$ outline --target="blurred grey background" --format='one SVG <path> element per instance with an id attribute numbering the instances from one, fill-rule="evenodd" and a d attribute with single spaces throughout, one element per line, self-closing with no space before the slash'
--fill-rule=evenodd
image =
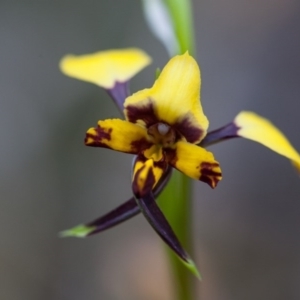
<path id="1" fill-rule="evenodd" d="M 130 196 L 130 156 L 102 149 L 91 149 L 83 145 L 84 132 L 99 119 L 120 116 L 104 91 L 95 86 L 65 77 L 58 71 L 58 61 L 66 53 L 87 53 L 104 49 L 134 46 L 142 48 L 154 58 L 154 63 L 130 82 L 132 91 L 151 86 L 153 81 L 155 68 L 164 66 L 168 58 L 163 46 L 152 37 L 143 19 L 140 2 L 127 0 L 70 1 L 0 0 L 0 7 L 0 94 L 1 107 L 0 113 L 1 152 L 0 157 L 0 300 L 83 300 L 172 300 L 170 277 L 159 238 L 141 216 L 90 239 L 59 239 L 56 234 L 62 230 L 93 219 L 113 208 Z M 288 161 L 258 144 L 239 139 L 211 147 L 222 166 L 224 178 L 215 191 L 202 183 L 194 182 L 194 199 L 193 204 L 195 255 L 204 277 L 197 299 L 215 300 L 286 299 L 300 299 L 300 191 L 299 178 Z M 234 0 L 222 1 L 194 0 L 194 13 L 197 41 L 197 56 L 202 72 L 202 101 L 211 129 L 224 125 L 243 109 L 252 110 L 272 120 L 288 137 L 296 148 L 300 150 L 299 128 L 300 90 L 300 0 Z"/>

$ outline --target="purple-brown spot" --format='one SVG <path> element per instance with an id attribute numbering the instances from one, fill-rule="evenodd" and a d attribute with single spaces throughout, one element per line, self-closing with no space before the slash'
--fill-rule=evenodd
<path id="1" fill-rule="evenodd" d="M 175 166 L 178 159 L 176 152 L 176 149 L 168 148 L 164 148 L 166 149 L 163 149 L 164 157 L 165 155 L 167 162 L 174 166 Z"/>
<path id="2" fill-rule="evenodd" d="M 150 142 L 145 138 L 141 138 L 143 139 L 133 141 L 131 142 L 131 146 L 132 150 L 134 153 L 141 152 L 149 148 L 154 144 Z"/>
<path id="3" fill-rule="evenodd" d="M 178 131 L 181 135 L 185 137 L 185 138 L 188 142 L 193 143 L 197 142 L 201 138 L 203 134 L 203 130 L 195 126 L 191 120 L 193 120 L 193 117 L 191 113 L 189 113 L 182 119 L 175 123 L 172 127 Z"/>
<path id="4" fill-rule="evenodd" d="M 153 161 L 153 164 L 155 168 L 159 168 L 164 171 L 166 170 L 168 165 L 167 161 L 166 161 L 163 156 L 163 158 L 161 160 L 157 161 Z M 147 158 L 142 154 L 139 154 L 136 159 L 135 162 L 139 161 L 143 163 L 144 163 L 149 159 Z"/>
<path id="5" fill-rule="evenodd" d="M 160 169 L 164 171 L 162 172 L 166 171 L 167 167 L 167 163 L 165 159 L 164 158 L 159 161 L 154 161 L 154 166 L 155 168 L 159 168 Z"/>
<path id="6" fill-rule="evenodd" d="M 144 170 L 145 166 L 142 166 L 136 173 L 134 177 L 134 179 L 132 183 L 132 188 L 133 192 L 137 198 L 141 198 L 147 194 L 151 191 L 153 186 L 155 183 L 155 177 L 152 168 L 150 169 L 149 170 L 144 183 L 143 182 L 143 186 L 139 186 L 138 179 L 140 175 L 140 173 Z"/>
<path id="7" fill-rule="evenodd" d="M 87 133 L 86 132 L 85 143 L 87 146 L 98 147 L 102 147 L 109 148 L 104 142 L 103 144 L 103 140 L 107 140 L 110 141 L 111 139 L 111 134 L 113 130 L 112 128 L 104 128 L 99 125 L 98 124 L 96 128 L 94 128 L 95 132 L 95 134 Z M 92 143 L 91 141 L 92 139 Z"/>
<path id="8" fill-rule="evenodd" d="M 221 172 L 217 172 L 212 169 L 220 167 L 218 163 L 216 163 L 202 162 L 197 168 L 198 168 L 201 170 L 201 174 L 199 178 L 199 180 L 200 180 L 208 184 L 214 189 L 221 178 L 222 175 Z"/>
<path id="9" fill-rule="evenodd" d="M 139 120 L 141 120 L 146 123 L 146 127 L 148 127 L 154 124 L 159 122 L 159 121 L 155 114 L 153 102 L 149 98 L 148 101 L 142 101 L 145 103 L 141 103 L 137 105 L 130 105 L 126 106 L 125 111 L 128 121 L 135 123 Z"/>
<path id="10" fill-rule="evenodd" d="M 152 189 L 155 183 L 155 176 L 152 168 L 150 169 L 149 170 L 146 178 L 144 183 L 142 187 L 138 185 L 138 179 L 140 175 L 140 173 L 144 170 L 145 166 L 144 164 L 135 174 L 134 179 L 132 183 L 132 188 L 133 192 L 136 196 L 136 197 L 140 198 L 149 193 Z M 154 168 L 158 168 L 162 170 L 164 174 L 167 169 L 168 165 L 166 161 L 163 159 L 159 161 L 154 161 L 153 164 Z M 135 163 L 139 161 L 140 162 L 145 163 L 148 159 L 143 155 L 141 154 L 136 157 L 135 162 Z"/>

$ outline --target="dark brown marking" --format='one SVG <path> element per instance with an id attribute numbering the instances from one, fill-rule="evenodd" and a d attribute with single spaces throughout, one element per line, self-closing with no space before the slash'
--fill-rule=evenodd
<path id="1" fill-rule="evenodd" d="M 175 129 L 183 136 L 184 136 L 187 141 L 191 143 L 195 143 L 196 142 L 200 139 L 203 134 L 203 130 L 200 129 L 194 126 L 191 121 L 194 118 L 191 113 L 190 113 L 185 116 L 185 117 L 174 124 L 173 127 Z"/>
<path id="2" fill-rule="evenodd" d="M 213 188 L 213 184 L 214 184 L 213 180 L 209 177 L 204 175 L 201 175 L 199 179 L 201 181 L 206 183 L 211 187 Z"/>
<path id="3" fill-rule="evenodd" d="M 86 134 L 85 141 L 85 145 L 87 146 L 94 147 L 98 147 L 107 148 L 111 149 L 108 145 L 99 141 L 97 141 L 95 140 L 95 136 L 91 134 Z M 87 144 L 88 139 L 89 138 L 93 139 L 93 141 L 88 143 Z"/>
<path id="4" fill-rule="evenodd" d="M 155 167 L 162 169 L 164 171 L 166 170 L 168 165 L 167 162 L 164 157 L 159 161 L 153 161 L 154 168 Z M 136 162 L 139 161 L 143 163 L 144 163 L 149 159 L 147 158 L 142 154 L 139 154 L 137 158 L 136 157 Z"/>
<path id="5" fill-rule="evenodd" d="M 150 142 L 145 138 L 142 138 L 142 139 L 134 141 L 131 144 L 131 146 L 134 153 L 141 152 L 149 148 L 154 144 Z"/>
<path id="6" fill-rule="evenodd" d="M 202 162 L 197 168 L 200 168 L 201 172 L 199 179 L 200 180 L 208 184 L 213 188 L 215 188 L 219 181 L 221 176 L 222 176 L 221 172 L 217 172 L 212 169 L 219 166 L 219 164 L 217 163 Z"/>
<path id="7" fill-rule="evenodd" d="M 101 141 L 106 140 L 110 141 L 111 139 L 111 134 L 113 130 L 112 128 L 103 128 L 99 125 L 98 124 L 96 128 L 94 128 L 95 130 L 96 135 L 90 133 L 86 133 L 85 142 L 85 143 L 87 146 L 98 147 L 111 148 Z M 91 144 L 90 141 L 87 145 L 87 140 L 88 142 L 89 138 L 93 140 L 93 141 Z"/>
<path id="8" fill-rule="evenodd" d="M 154 167 L 159 168 L 163 170 L 163 173 L 167 168 L 167 163 L 165 159 L 164 160 L 164 156 L 160 161 L 154 161 Z"/>
<path id="9" fill-rule="evenodd" d="M 129 105 L 125 108 L 127 117 L 130 122 L 135 123 L 139 120 L 141 120 L 145 122 L 147 128 L 148 127 L 159 122 L 159 121 L 155 113 L 154 108 L 153 102 L 149 98 L 147 102 L 147 99 L 144 104 L 133 105 Z"/>
<path id="10" fill-rule="evenodd" d="M 177 161 L 178 161 L 178 158 L 176 153 L 176 149 L 169 148 L 164 148 L 163 150 L 164 156 L 165 156 L 167 161 L 174 166 L 175 166 Z"/>
<path id="11" fill-rule="evenodd" d="M 109 140 L 111 140 L 111 134 L 113 130 L 112 128 L 104 128 L 99 125 L 95 128 L 97 135 L 97 140 L 99 140 L 99 141 L 104 139 Z"/>
<path id="12" fill-rule="evenodd" d="M 143 186 L 141 190 L 138 185 L 138 180 L 140 173 L 144 170 L 145 166 L 142 166 L 136 173 L 134 177 L 134 179 L 132 183 L 132 190 L 136 197 L 140 198 L 144 196 L 150 192 L 155 182 L 155 177 L 152 169 L 149 169 L 148 173 Z"/>
<path id="13" fill-rule="evenodd" d="M 145 182 L 142 190 L 140 190 L 138 184 L 137 185 L 137 180 L 140 174 L 145 167 L 145 165 L 144 164 L 135 174 L 134 179 L 132 183 L 132 189 L 134 193 L 138 198 L 142 197 L 147 194 L 151 191 L 153 186 L 155 183 L 155 177 L 154 173 L 152 169 L 149 169 L 149 171 Z M 167 169 L 168 165 L 166 161 L 163 158 L 162 160 L 153 162 L 154 168 L 158 168 L 162 170 L 163 170 L 163 174 Z M 144 163 L 148 160 L 144 155 L 140 154 L 136 157 L 135 163 L 138 161 Z"/>

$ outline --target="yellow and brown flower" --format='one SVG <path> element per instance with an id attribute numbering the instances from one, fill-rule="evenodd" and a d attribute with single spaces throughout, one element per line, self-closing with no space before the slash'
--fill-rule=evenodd
<path id="1" fill-rule="evenodd" d="M 124 112 L 126 120 L 114 119 L 99 121 L 97 126 L 88 130 L 85 142 L 87 146 L 102 147 L 138 155 L 134 168 L 132 188 L 135 195 L 140 198 L 152 190 L 166 169 L 168 164 L 190 177 L 208 183 L 213 189 L 221 178 L 221 171 L 218 162 L 214 159 L 213 154 L 195 144 L 200 142 L 205 137 L 208 125 L 207 118 L 203 113 L 200 101 L 200 73 L 197 62 L 187 53 L 171 59 L 162 71 L 152 88 L 140 91 L 126 98 L 124 105 Z"/>
<path id="2" fill-rule="evenodd" d="M 64 231 L 61 235 L 66 236 L 84 237 L 100 232 L 118 224 L 142 212 L 154 229 L 161 237 L 191 269 L 195 270 L 193 263 L 182 247 L 164 216 L 156 204 L 155 199 L 163 189 L 170 177 L 173 167 L 192 178 L 202 181 L 214 188 L 222 177 L 219 164 L 214 158 L 213 154 L 203 148 L 224 140 L 241 137 L 258 142 L 290 160 L 300 173 L 300 156 L 280 130 L 267 120 L 251 112 L 240 112 L 233 121 L 225 126 L 207 133 L 208 121 L 202 110 L 200 99 L 200 93 L 201 81 L 199 68 L 195 60 L 187 53 L 172 58 L 167 64 L 151 88 L 142 90 L 130 96 L 128 86 L 129 80 L 138 72 L 150 63 L 151 59 L 145 52 L 135 48 L 119 50 L 111 50 L 80 56 L 69 55 L 63 58 L 60 64 L 62 72 L 69 76 L 96 84 L 105 89 L 125 116 L 125 120 L 117 119 L 110 119 L 99 121 L 96 127 L 91 128 L 86 132 L 85 144 L 89 146 L 106 148 L 136 155 L 134 160 L 132 180 L 132 189 L 134 196 L 109 213 L 89 223 Z"/>

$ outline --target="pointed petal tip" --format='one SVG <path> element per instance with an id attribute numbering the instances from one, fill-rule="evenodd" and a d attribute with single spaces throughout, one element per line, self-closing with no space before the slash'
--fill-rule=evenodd
<path id="1" fill-rule="evenodd" d="M 184 265 L 201 281 L 202 279 L 202 277 L 196 265 L 192 259 L 190 258 L 188 258 L 187 261 L 183 261 Z"/>
<path id="2" fill-rule="evenodd" d="M 93 231 L 97 228 L 95 227 L 89 227 L 82 224 L 79 225 L 74 227 L 70 229 L 65 230 L 59 233 L 59 237 L 63 238 L 68 237 L 72 237 L 83 238 L 87 236 Z"/>

